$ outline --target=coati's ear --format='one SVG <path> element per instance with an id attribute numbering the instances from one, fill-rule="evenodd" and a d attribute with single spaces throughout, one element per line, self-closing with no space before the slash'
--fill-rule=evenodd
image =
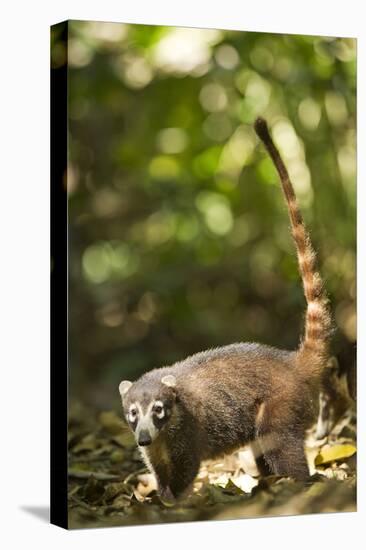
<path id="1" fill-rule="evenodd" d="M 132 382 L 130 381 L 124 380 L 126 381 L 122 381 L 119 385 L 119 390 L 121 397 L 125 397 L 124 396 L 130 388 L 132 386 Z"/>
<path id="2" fill-rule="evenodd" d="M 161 380 L 162 384 L 163 384 L 169 387 L 175 387 L 176 385 L 176 378 L 172 375 L 165 375 Z"/>

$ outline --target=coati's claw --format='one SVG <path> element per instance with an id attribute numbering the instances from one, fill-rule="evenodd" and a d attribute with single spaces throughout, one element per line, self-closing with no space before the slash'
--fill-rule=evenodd
<path id="1" fill-rule="evenodd" d="M 163 504 L 167 507 L 171 507 L 175 505 L 176 503 L 176 499 L 173 494 L 169 487 L 165 487 L 164 489 L 160 489 L 158 493 L 160 499 Z"/>

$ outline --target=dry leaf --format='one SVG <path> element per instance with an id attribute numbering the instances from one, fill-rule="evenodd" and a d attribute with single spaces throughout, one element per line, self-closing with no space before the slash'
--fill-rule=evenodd
<path id="1" fill-rule="evenodd" d="M 105 411 L 100 413 L 99 418 L 99 422 L 103 428 L 109 432 L 110 434 L 115 435 L 119 434 L 122 430 L 126 430 L 126 426 L 123 422 L 121 418 L 113 411 Z"/>
<path id="2" fill-rule="evenodd" d="M 247 474 L 251 476 L 258 476 L 259 474 L 258 468 L 257 466 L 255 457 L 253 451 L 250 446 L 248 446 L 237 452 L 238 460 L 238 464 L 241 469 Z"/>
<path id="3" fill-rule="evenodd" d="M 135 440 L 133 434 L 128 431 L 124 431 L 121 433 L 118 434 L 120 435 L 115 435 L 112 439 L 113 441 L 119 445 L 124 448 L 130 449 L 136 446 Z"/>
<path id="4" fill-rule="evenodd" d="M 96 437 L 95 434 L 88 434 L 82 438 L 80 442 L 76 444 L 73 448 L 73 453 L 77 453 L 86 451 L 90 451 L 95 450 L 98 446 L 98 442 Z"/>
<path id="5" fill-rule="evenodd" d="M 118 480 L 119 476 L 102 472 L 98 472 L 82 470 L 72 468 L 68 468 L 68 476 L 73 477 L 81 479 L 86 479 L 93 478 L 96 480 L 103 481 L 107 481 Z"/>
<path id="6" fill-rule="evenodd" d="M 226 487 L 228 483 L 230 478 L 229 474 L 225 473 L 221 475 L 215 480 L 214 480 L 212 484 L 218 487 L 226 488 L 224 487 Z"/>
<path id="7" fill-rule="evenodd" d="M 356 452 L 356 447 L 351 444 L 346 444 L 342 445 L 335 445 L 322 449 L 315 458 L 315 464 L 316 466 L 330 463 L 336 461 L 342 460 L 349 457 L 353 456 Z"/>
<path id="8" fill-rule="evenodd" d="M 253 488 L 258 485 L 258 480 L 253 478 L 253 477 L 248 474 L 241 474 L 237 476 L 236 476 L 231 479 L 232 483 L 239 487 L 243 492 L 247 493 L 251 493 Z"/>
<path id="9" fill-rule="evenodd" d="M 117 463 L 122 462 L 125 458 L 125 454 L 123 450 L 121 449 L 116 449 L 111 453 L 110 457 L 110 461 L 113 463 Z"/>

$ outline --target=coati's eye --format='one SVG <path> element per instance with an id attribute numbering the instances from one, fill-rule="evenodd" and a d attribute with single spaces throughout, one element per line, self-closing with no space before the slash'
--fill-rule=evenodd
<path id="1" fill-rule="evenodd" d="M 158 419 L 162 419 L 163 418 L 165 414 L 164 407 L 163 403 L 161 401 L 157 401 L 154 403 L 153 410 L 153 411 Z"/>
<path id="2" fill-rule="evenodd" d="M 132 406 L 131 407 L 128 414 L 128 419 L 130 422 L 134 422 L 136 419 L 137 415 L 137 411 L 136 407 Z"/>

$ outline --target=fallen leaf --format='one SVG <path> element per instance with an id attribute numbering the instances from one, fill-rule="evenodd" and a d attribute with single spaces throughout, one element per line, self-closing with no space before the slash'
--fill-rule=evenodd
<path id="1" fill-rule="evenodd" d="M 122 462 L 125 458 L 125 454 L 123 450 L 121 449 L 117 449 L 113 451 L 110 456 L 110 459 L 112 463 L 117 463 Z"/>
<path id="2" fill-rule="evenodd" d="M 254 454 L 251 448 L 249 446 L 240 450 L 237 454 L 238 460 L 238 464 L 243 471 L 251 476 L 258 476 L 259 472 Z"/>
<path id="3" fill-rule="evenodd" d="M 246 474 L 241 474 L 232 478 L 231 480 L 233 484 L 240 488 L 243 492 L 247 493 L 251 493 L 253 488 L 258 485 L 258 480 L 253 478 L 253 477 L 248 474 L 244 473 Z"/>
<path id="4" fill-rule="evenodd" d="M 121 477 L 116 475 L 99 472 L 90 471 L 74 469 L 75 468 L 69 468 L 68 471 L 68 475 L 71 477 L 79 478 L 80 479 L 86 479 L 93 478 L 97 480 L 103 481 L 112 480 L 117 480 Z"/>
<path id="5" fill-rule="evenodd" d="M 330 463 L 336 461 L 342 460 L 349 457 L 353 456 L 356 452 L 356 447 L 351 444 L 346 444 L 342 445 L 335 445 L 322 449 L 315 458 L 315 464 L 316 466 Z"/>
<path id="6" fill-rule="evenodd" d="M 82 472 L 89 471 L 90 469 L 90 465 L 89 463 L 81 462 L 74 462 L 72 465 L 72 467 L 69 467 L 69 475 L 71 475 L 73 477 L 77 477 L 78 472 Z M 70 472 L 71 470 L 71 474 Z"/>
<path id="7" fill-rule="evenodd" d="M 131 495 L 123 494 L 119 494 L 113 501 L 113 506 L 117 508 L 124 508 L 131 505 Z"/>
<path id="8" fill-rule="evenodd" d="M 91 476 L 88 480 L 85 486 L 81 488 L 79 492 L 86 501 L 91 503 L 95 503 L 99 501 L 103 497 L 105 491 L 104 484 L 93 476 Z"/>
<path id="9" fill-rule="evenodd" d="M 229 480 L 227 484 L 224 488 L 212 484 L 207 486 L 206 489 L 210 501 L 214 504 L 221 504 L 226 503 L 233 502 L 244 497 L 243 491 Z"/>
<path id="10" fill-rule="evenodd" d="M 230 478 L 229 474 L 225 473 L 221 475 L 212 483 L 212 484 L 219 487 L 225 488 L 227 485 L 230 479 Z"/>
<path id="11" fill-rule="evenodd" d="M 100 413 L 99 418 L 99 422 L 103 428 L 107 430 L 111 434 L 115 435 L 120 434 L 121 430 L 126 429 L 126 425 L 125 425 L 120 416 L 119 416 L 113 411 L 105 411 Z"/>
<path id="12" fill-rule="evenodd" d="M 111 483 L 106 486 L 105 488 L 105 492 L 103 496 L 104 501 L 108 502 L 108 501 L 117 499 L 116 498 L 116 497 L 122 494 L 126 497 L 126 495 L 130 495 L 131 493 L 129 486 L 122 482 L 114 482 L 116 483 Z"/>
<path id="13" fill-rule="evenodd" d="M 98 442 L 94 434 L 89 434 L 82 438 L 80 442 L 76 444 L 73 448 L 73 453 L 78 453 L 86 451 L 91 451 L 97 448 L 98 444 Z"/>
<path id="14" fill-rule="evenodd" d="M 136 445 L 134 437 L 129 431 L 125 431 L 121 433 L 120 433 L 112 438 L 113 441 L 122 447 L 128 449 L 132 448 Z"/>

